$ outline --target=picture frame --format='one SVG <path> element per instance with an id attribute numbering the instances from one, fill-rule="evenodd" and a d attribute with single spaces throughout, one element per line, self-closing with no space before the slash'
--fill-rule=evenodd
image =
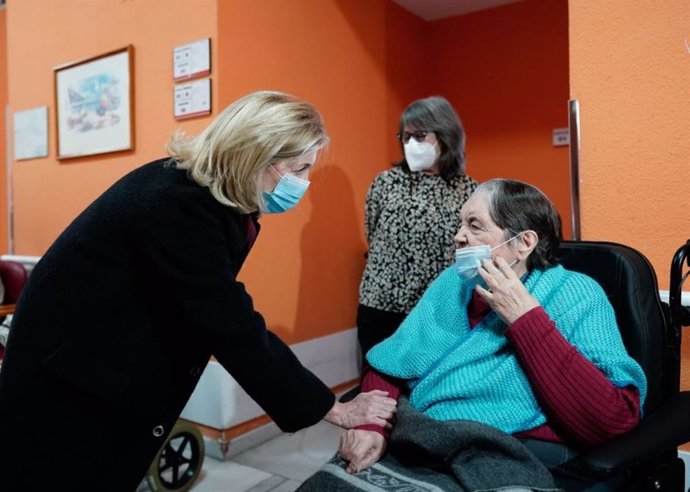
<path id="1" fill-rule="evenodd" d="M 134 149 L 134 115 L 133 46 L 128 46 L 93 57 L 61 65 L 54 68 L 55 109 L 57 141 L 57 158 L 62 160 Z"/>
<path id="2" fill-rule="evenodd" d="M 40 158 L 48 156 L 48 109 L 46 105 L 34 108 L 15 112 L 13 120 L 14 138 L 14 159 L 18 161 Z"/>

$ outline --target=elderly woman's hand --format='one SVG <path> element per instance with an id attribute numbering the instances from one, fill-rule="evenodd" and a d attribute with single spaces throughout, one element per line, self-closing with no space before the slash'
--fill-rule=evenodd
<path id="1" fill-rule="evenodd" d="M 336 402 L 333 407 L 324 418 L 329 422 L 344 428 L 349 429 L 362 425 L 371 424 L 386 428 L 391 428 L 391 422 L 396 412 L 397 400 L 388 397 L 388 392 L 380 390 L 374 390 L 372 391 L 358 394 L 354 399 L 346 403 Z"/>
<path id="2" fill-rule="evenodd" d="M 377 462 L 384 454 L 386 447 L 386 439 L 379 433 L 372 431 L 353 429 L 346 432 L 341 435 L 338 453 L 340 457 L 349 463 L 346 469 L 347 473 L 354 473 L 365 470 Z"/>
<path id="3" fill-rule="evenodd" d="M 477 270 L 490 290 L 488 290 L 479 285 L 475 288 L 478 293 L 506 324 L 510 325 L 523 315 L 532 309 L 539 306 L 538 301 L 528 292 L 518 276 L 507 262 L 502 257 L 497 256 L 494 262 L 487 260 L 482 260 L 482 267 Z"/>

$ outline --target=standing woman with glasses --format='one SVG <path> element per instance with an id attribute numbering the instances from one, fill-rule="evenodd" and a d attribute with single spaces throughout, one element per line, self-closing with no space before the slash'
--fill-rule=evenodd
<path id="1" fill-rule="evenodd" d="M 374 345 L 392 334 L 417 302 L 431 281 L 445 268 L 454 262 L 454 249 L 453 238 L 459 227 L 460 210 L 477 185 L 476 181 L 465 174 L 465 133 L 459 118 L 450 103 L 444 97 L 430 97 L 414 101 L 405 109 L 400 119 L 398 137 L 403 158 L 390 169 L 379 174 L 373 182 L 366 197 L 365 218 L 365 232 L 368 245 L 367 261 L 360 285 L 360 298 L 357 316 L 358 336 L 363 356 Z"/>

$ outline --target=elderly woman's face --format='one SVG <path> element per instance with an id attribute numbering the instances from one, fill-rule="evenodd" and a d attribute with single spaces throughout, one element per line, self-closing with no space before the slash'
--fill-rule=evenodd
<path id="1" fill-rule="evenodd" d="M 484 192 L 480 191 L 473 194 L 466 202 L 460 211 L 460 228 L 454 239 L 456 248 L 488 244 L 492 249 L 505 241 L 505 232 L 497 226 L 490 216 L 488 200 L 488 195 Z M 516 253 L 513 249 L 512 241 L 498 247 L 492 251 L 492 257 L 500 256 L 510 263 L 517 259 Z"/>

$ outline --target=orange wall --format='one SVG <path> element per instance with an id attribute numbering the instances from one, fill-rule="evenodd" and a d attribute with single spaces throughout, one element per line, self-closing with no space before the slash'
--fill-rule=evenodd
<path id="1" fill-rule="evenodd" d="M 668 288 L 670 262 L 675 250 L 690 237 L 690 214 L 688 210 L 688 185 L 690 177 L 690 55 L 686 43 L 690 43 L 690 2 L 677 0 L 665 2 L 626 2 L 624 6 L 617 0 L 570 2 L 570 26 L 571 96 L 581 102 L 581 202 L 583 238 L 616 241 L 634 246 L 646 255 L 654 265 L 662 289 Z"/>
<path id="2" fill-rule="evenodd" d="M 49 154 L 48 158 L 14 162 L 15 237 L 17 254 L 41 255 L 57 236 L 82 209 L 118 178 L 134 168 L 163 155 L 163 146 L 176 127 L 195 134 L 209 122 L 208 117 L 178 123 L 172 116 L 172 51 L 175 46 L 206 37 L 212 38 L 213 66 L 217 65 L 216 34 L 216 0 L 167 0 L 163 2 L 143 2 L 115 0 L 88 1 L 72 0 L 57 2 L 50 0 L 10 0 L 7 9 L 9 107 L 12 112 L 44 105 L 49 106 Z M 60 162 L 56 158 L 53 82 L 53 66 L 90 57 L 128 45 L 134 45 L 135 108 L 136 150 Z M 217 111 L 217 96 L 213 105 Z"/>
<path id="3" fill-rule="evenodd" d="M 670 262 L 674 253 L 690 236 L 690 216 L 687 197 L 690 180 L 690 51 L 687 45 L 690 41 L 690 3 L 685 1 L 651 2 L 626 2 L 624 7 L 618 0 L 598 0 L 594 2 L 570 2 L 570 26 L 571 96 L 581 102 L 581 201 L 583 238 L 620 242 L 637 248 L 650 259 L 657 273 L 661 289 L 668 289 Z M 683 387 L 690 390 L 690 346 L 686 335 L 683 351 Z"/>
<path id="4" fill-rule="evenodd" d="M 299 210 L 282 217 L 263 217 L 263 232 L 241 275 L 272 328 L 290 342 L 304 340 L 354 326 L 357 292 L 365 248 L 362 227 L 364 197 L 373 177 L 400 156 L 394 136 L 401 111 L 411 100 L 437 93 L 445 95 L 457 106 L 469 130 L 469 173 L 480 179 L 502 175 L 533 181 L 551 195 L 566 218 L 568 213 L 567 149 L 551 147 L 551 128 L 567 126 L 568 73 L 567 68 L 567 7 L 564 1 L 529 1 L 518 8 L 496 9 L 466 17 L 427 24 L 390 1 L 368 0 L 366 9 L 352 0 L 234 0 L 219 3 L 219 50 L 233 54 L 220 60 L 220 100 L 223 105 L 249 90 L 271 88 L 292 92 L 313 102 L 323 112 L 334 143 L 312 178 L 314 183 Z M 512 106 L 522 113 L 518 120 L 502 110 Z M 491 114 L 481 110 L 487 99 L 493 100 Z M 487 73 L 498 65 L 502 76 L 496 79 Z M 549 88 L 536 87 L 546 77 Z M 506 57 L 505 43 L 514 45 Z"/>
<path id="5" fill-rule="evenodd" d="M 0 8 L 0 252 L 7 251 L 8 243 L 7 186 L 6 162 L 7 148 L 6 137 L 7 133 L 6 124 L 6 113 L 5 109 L 7 104 L 8 91 L 7 84 L 7 12 L 6 8 Z"/>
<path id="6" fill-rule="evenodd" d="M 264 230 L 242 274 L 270 326 L 291 343 L 353 327 L 364 249 L 362 226 L 364 196 L 373 177 L 399 156 L 394 137 L 398 116 L 408 102 L 425 94 L 421 90 L 422 37 L 426 24 L 388 0 L 369 0 L 366 10 L 351 0 L 210 0 L 151 2 L 100 0 L 95 2 L 38 0 L 23 2 L 15 0 L 9 4 L 9 105 L 12 112 L 47 104 L 50 114 L 50 157 L 14 163 L 16 254 L 40 255 L 84 207 L 124 173 L 160 155 L 168 136 L 179 126 L 194 135 L 207 124 L 209 117 L 179 124 L 172 117 L 171 49 L 176 45 L 203 37 L 212 37 L 214 96 L 214 112 L 247 92 L 262 89 L 286 90 L 311 101 L 323 111 L 333 143 L 313 177 L 314 185 L 296 212 L 262 219 Z M 53 67 L 128 45 L 134 45 L 136 120 L 135 151 L 58 162 L 55 157 Z M 414 62 L 400 57 L 399 48 L 403 46 Z M 162 28 L 177 25 L 183 18 L 184 29 Z"/>
<path id="7" fill-rule="evenodd" d="M 424 22 L 386 0 L 368 0 L 364 9 L 361 3 L 348 0 L 233 0 L 219 2 L 219 50 L 228 56 L 221 56 L 218 72 L 223 82 L 219 90 L 220 104 L 227 104 L 245 92 L 262 88 L 286 91 L 311 101 L 323 113 L 333 143 L 312 175 L 312 185 L 304 200 L 293 213 L 262 217 L 262 232 L 241 274 L 259 309 L 267 319 L 269 326 L 285 339 L 294 342 L 343 330 L 354 326 L 360 276 L 364 265 L 363 208 L 366 191 L 374 176 L 399 156 L 394 136 L 400 112 L 411 100 L 422 96 L 419 73 Z M 398 50 L 402 45 L 406 51 L 404 59 Z"/>
<path id="8" fill-rule="evenodd" d="M 538 183 L 551 195 L 565 215 L 562 174 L 567 151 L 550 147 L 551 128 L 566 125 L 564 108 L 562 121 L 551 100 L 567 100 L 567 58 L 563 41 L 566 25 L 563 1 L 532 0 L 460 18 L 427 24 L 389 0 L 368 0 L 366 8 L 350 0 L 210 0 L 155 2 L 102 0 L 95 2 L 36 0 L 9 2 L 9 102 L 12 112 L 46 104 L 54 114 L 52 68 L 57 65 L 132 44 L 135 52 L 136 151 L 58 163 L 55 157 L 55 130 L 51 118 L 49 158 L 15 163 L 16 241 L 18 254 L 41 254 L 74 216 L 118 177 L 160 154 L 169 134 L 178 126 L 194 134 L 209 122 L 207 117 L 180 124 L 172 118 L 171 50 L 174 46 L 203 37 L 212 37 L 215 112 L 248 91 L 277 88 L 312 101 L 323 113 L 333 142 L 313 174 L 313 186 L 295 212 L 262 218 L 263 231 L 241 275 L 270 327 L 290 343 L 353 327 L 365 247 L 362 228 L 364 197 L 373 177 L 400 156 L 394 136 L 401 111 L 411 100 L 437 93 L 446 95 L 457 106 L 469 132 L 469 173 L 481 180 L 502 174 Z M 500 68 L 500 77 L 491 77 L 487 60 Z M 502 108 L 518 107 L 522 118 L 516 119 Z M 177 23 L 185 18 L 185 29 L 160 29 Z M 545 76 L 550 80 L 547 88 L 533 89 Z M 485 100 L 491 111 L 482 111 Z"/>
<path id="9" fill-rule="evenodd" d="M 568 63 L 568 0 L 526 0 L 514 4 L 438 21 L 431 24 L 428 44 L 429 62 L 428 78 L 430 91 L 446 96 L 460 113 L 468 135 L 467 153 L 468 161 L 467 173 L 481 181 L 495 177 L 507 177 L 522 180 L 539 186 L 554 202 L 562 216 L 566 238 L 570 236 L 570 197 L 568 148 L 552 146 L 552 129 L 568 127 L 569 68 Z"/>

